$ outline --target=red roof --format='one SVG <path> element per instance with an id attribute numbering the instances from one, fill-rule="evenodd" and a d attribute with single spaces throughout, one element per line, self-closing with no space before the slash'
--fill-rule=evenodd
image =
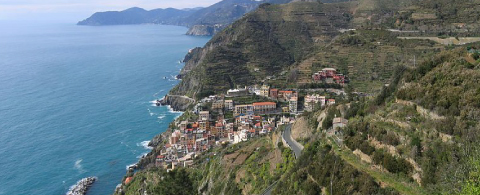
<path id="1" fill-rule="evenodd" d="M 260 123 L 256 123 L 255 126 L 260 127 L 262 125 Z"/>
<path id="2" fill-rule="evenodd" d="M 257 102 L 252 104 L 254 105 L 252 106 L 257 106 L 272 105 L 276 105 L 276 103 L 272 102 Z"/>
<path id="3" fill-rule="evenodd" d="M 125 181 L 125 185 L 126 184 L 130 183 L 133 179 L 133 177 L 127 177 Z"/>
<path id="4" fill-rule="evenodd" d="M 163 155 L 159 155 L 158 154 L 157 159 L 163 159 L 165 157 Z"/>

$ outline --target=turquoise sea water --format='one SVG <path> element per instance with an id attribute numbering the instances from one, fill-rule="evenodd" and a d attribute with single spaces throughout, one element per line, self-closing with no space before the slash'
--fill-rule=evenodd
<path id="1" fill-rule="evenodd" d="M 66 24 L 26 24 L 0 23 L 0 169 L 2 173 L 0 177 L 0 195 L 45 194 L 65 194 L 69 188 L 82 178 L 95 175 L 98 179 L 88 195 L 98 195 L 111 194 L 126 172 L 126 166 L 137 162 L 140 156 L 150 150 L 142 146 L 155 135 L 161 133 L 179 113 L 170 112 L 166 107 L 155 107 L 149 102 L 164 95 L 178 82 L 172 79 L 182 66 L 179 62 L 190 48 L 204 45 L 208 41 L 208 37 L 194 37 L 182 35 L 188 30 L 182 27 L 156 25 L 89 27 Z"/>

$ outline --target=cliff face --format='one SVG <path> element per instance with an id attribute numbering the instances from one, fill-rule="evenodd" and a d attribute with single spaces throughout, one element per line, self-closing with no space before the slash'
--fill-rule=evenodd
<path id="1" fill-rule="evenodd" d="M 192 99 L 187 97 L 174 95 L 167 95 L 161 100 L 161 104 L 164 105 L 168 105 L 175 111 L 186 111 L 188 107 L 194 104 L 195 102 L 196 101 Z"/>
<path id="2" fill-rule="evenodd" d="M 217 33 L 225 27 L 222 25 L 195 25 L 191 27 L 190 27 L 186 34 L 188 35 L 199 36 L 212 36 Z"/>

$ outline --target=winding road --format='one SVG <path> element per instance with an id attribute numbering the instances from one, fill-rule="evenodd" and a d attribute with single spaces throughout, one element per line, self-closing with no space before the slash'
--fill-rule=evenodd
<path id="1" fill-rule="evenodd" d="M 291 129 L 292 125 L 290 124 L 288 125 L 286 125 L 285 130 L 282 134 L 282 139 L 284 139 L 287 144 L 287 148 L 288 147 L 293 150 L 296 159 L 298 159 L 301 155 L 301 153 L 304 147 L 299 143 L 292 138 L 291 135 Z M 268 187 L 265 190 L 261 195 L 271 195 L 271 193 L 278 181 L 276 181 Z"/>
<path id="2" fill-rule="evenodd" d="M 282 134 L 283 138 L 286 142 L 287 143 L 289 148 L 292 149 L 295 155 L 295 157 L 297 160 L 300 156 L 303 149 L 303 146 L 292 138 L 291 135 L 291 129 L 292 125 L 290 124 L 288 125 L 286 125 L 284 133 Z"/>

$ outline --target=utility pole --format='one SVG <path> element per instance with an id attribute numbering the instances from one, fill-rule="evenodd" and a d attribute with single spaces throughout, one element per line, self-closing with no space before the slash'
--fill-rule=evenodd
<path id="1" fill-rule="evenodd" d="M 335 157 L 335 161 L 333 169 L 332 176 L 330 184 L 330 191 L 331 191 L 330 195 L 333 195 L 333 182 L 335 171 L 335 169 L 337 160 Z"/>
<path id="2" fill-rule="evenodd" d="M 414 55 L 414 68 L 416 68 L 416 55 Z"/>

